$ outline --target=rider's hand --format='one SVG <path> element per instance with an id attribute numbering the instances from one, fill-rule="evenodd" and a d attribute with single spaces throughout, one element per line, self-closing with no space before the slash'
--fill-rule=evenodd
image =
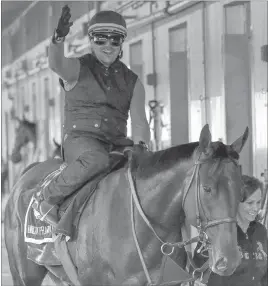
<path id="1" fill-rule="evenodd" d="M 144 141 L 140 141 L 138 145 L 139 145 L 140 148 L 144 151 L 149 151 L 149 147 L 148 146 Z"/>
<path id="2" fill-rule="evenodd" d="M 124 148 L 123 152 L 124 156 L 126 156 L 127 157 L 129 152 L 141 153 L 149 151 L 148 146 L 142 141 L 141 141 L 137 144 L 132 145 L 134 146 L 128 146 Z"/>
<path id="3" fill-rule="evenodd" d="M 70 18 L 71 18 L 70 9 L 67 4 L 62 9 L 62 13 L 60 18 L 58 22 L 58 25 L 56 30 L 57 36 L 62 37 L 64 37 L 69 33 L 70 29 L 70 28 L 73 24 L 73 22 L 69 22 Z"/>
<path id="4" fill-rule="evenodd" d="M 142 141 L 140 141 L 139 144 L 134 144 L 133 147 L 133 151 L 136 152 L 144 152 L 148 151 L 148 146 Z"/>

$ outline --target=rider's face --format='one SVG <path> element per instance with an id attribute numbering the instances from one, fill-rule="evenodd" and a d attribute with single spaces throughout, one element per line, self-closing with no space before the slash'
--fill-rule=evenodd
<path id="1" fill-rule="evenodd" d="M 100 34 L 91 38 L 91 45 L 93 52 L 94 50 L 95 55 L 100 62 L 104 65 L 108 67 L 115 61 L 119 54 L 121 50 L 122 42 L 123 42 L 121 37 L 117 35 L 104 35 Z"/>

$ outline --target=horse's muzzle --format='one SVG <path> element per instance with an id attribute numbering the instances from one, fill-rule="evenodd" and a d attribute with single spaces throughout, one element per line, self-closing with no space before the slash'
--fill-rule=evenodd
<path id="1" fill-rule="evenodd" d="M 228 267 L 227 260 L 225 257 L 222 257 L 216 262 L 215 267 L 215 268 L 217 271 L 224 272 L 227 268 Z"/>
<path id="2" fill-rule="evenodd" d="M 232 275 L 238 266 L 241 262 L 241 258 L 233 261 L 232 262 L 228 261 L 227 257 L 221 256 L 211 268 L 212 271 L 217 274 L 221 276 L 228 276 Z"/>

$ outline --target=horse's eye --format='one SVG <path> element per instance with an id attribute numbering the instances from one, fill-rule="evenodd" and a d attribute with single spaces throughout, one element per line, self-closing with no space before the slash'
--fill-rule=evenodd
<path id="1" fill-rule="evenodd" d="M 211 187 L 207 186 L 202 186 L 204 191 L 208 193 L 211 193 L 212 190 Z"/>

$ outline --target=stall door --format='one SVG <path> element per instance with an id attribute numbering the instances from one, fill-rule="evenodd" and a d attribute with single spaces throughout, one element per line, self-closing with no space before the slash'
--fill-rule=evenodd
<path id="1" fill-rule="evenodd" d="M 143 82 L 144 75 L 143 72 L 143 65 L 142 46 L 142 41 L 138 41 L 130 45 L 130 67 L 132 71 L 138 75 L 139 79 Z"/>
<path id="2" fill-rule="evenodd" d="M 32 111 L 31 115 L 32 121 L 36 121 L 37 119 L 37 111 L 36 113 L 37 107 L 37 88 L 35 80 L 34 83 L 33 81 L 31 87 L 32 99 L 32 103 L 31 101 L 32 106 L 31 111 Z"/>
<path id="3" fill-rule="evenodd" d="M 201 129 L 205 125 L 207 121 L 206 110 L 207 101 L 208 97 L 207 97 L 205 89 L 204 56 L 204 37 L 203 33 L 204 31 L 203 27 L 204 23 L 203 16 L 204 18 L 203 8 L 203 4 L 198 4 L 200 5 L 196 5 L 196 9 L 189 15 L 189 27 L 187 32 L 188 38 L 188 46 L 189 68 L 189 104 L 190 102 L 189 111 L 189 125 L 190 131 L 189 133 L 190 141 L 198 141 L 200 136 Z"/>
<path id="4" fill-rule="evenodd" d="M 253 78 L 253 85 L 252 100 L 253 104 L 252 113 L 253 125 L 252 129 L 254 138 L 253 143 L 253 158 L 254 166 L 253 175 L 261 178 L 261 174 L 268 170 L 268 165 L 268 79 L 268 59 L 261 55 L 262 47 L 268 44 L 268 24 L 267 20 L 268 16 L 268 2 L 251 3 L 251 24 L 254 28 L 254 36 L 251 41 L 253 57 L 252 55 L 253 62 L 251 70 Z M 266 49 L 266 56 L 268 53 Z"/>
<path id="5" fill-rule="evenodd" d="M 251 99 L 250 76 L 249 48 L 248 25 L 248 19 L 247 15 L 248 11 L 248 4 L 236 2 L 238 4 L 225 7 L 225 63 L 225 91 L 226 113 L 226 127 L 227 143 L 230 144 L 240 136 L 241 136 L 247 126 L 252 130 L 251 117 Z M 252 175 L 252 132 L 250 132 L 250 136 L 246 144 L 241 153 L 240 162 L 242 166 L 243 173 Z"/>
<path id="6" fill-rule="evenodd" d="M 49 103 L 50 93 L 50 77 L 46 76 L 47 77 L 41 77 L 41 84 L 42 82 L 41 88 L 42 100 L 41 98 L 42 104 L 43 105 L 39 106 L 38 105 L 39 111 L 39 115 L 38 113 L 39 120 L 39 124 L 40 126 L 38 132 L 39 138 L 38 136 L 41 153 L 41 158 L 42 160 L 46 160 L 49 156 L 51 152 L 50 147 L 50 134 L 49 130 L 50 120 Z"/>
<path id="7" fill-rule="evenodd" d="M 141 40 L 134 43 L 132 43 L 129 47 L 130 65 L 130 69 L 138 76 L 142 83 L 143 83 L 144 79 L 143 59 L 142 46 L 142 42 Z M 131 137 L 132 135 L 131 122 L 131 117 L 129 117 L 127 124 L 127 133 L 128 137 Z"/>
<path id="8" fill-rule="evenodd" d="M 188 76 L 187 53 L 187 26 L 185 22 L 183 24 L 169 30 L 169 63 L 170 85 L 170 97 L 171 119 L 171 143 L 173 146 L 187 143 L 189 140 L 188 115 Z"/>

